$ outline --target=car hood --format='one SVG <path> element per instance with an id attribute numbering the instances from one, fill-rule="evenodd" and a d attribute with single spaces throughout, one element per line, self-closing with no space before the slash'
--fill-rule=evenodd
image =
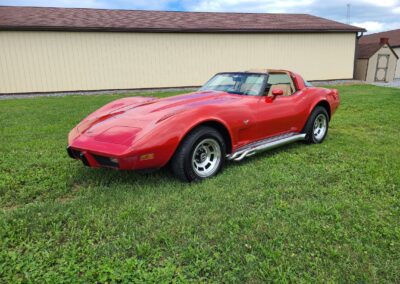
<path id="1" fill-rule="evenodd" d="M 157 124 L 171 117 L 187 111 L 193 111 L 199 108 L 222 104 L 226 105 L 242 98 L 237 95 L 233 95 L 223 92 L 208 91 L 206 92 L 197 92 L 160 99 L 155 98 L 141 97 L 124 98 L 110 103 L 90 115 L 79 124 L 76 129 L 79 134 L 89 137 L 97 141 L 119 144 L 128 146 L 141 135 L 151 129 Z"/>

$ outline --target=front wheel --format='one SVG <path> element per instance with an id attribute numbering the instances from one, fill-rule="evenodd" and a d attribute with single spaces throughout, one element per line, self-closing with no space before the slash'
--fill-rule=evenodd
<path id="1" fill-rule="evenodd" d="M 214 176 L 221 170 L 225 162 L 226 146 L 223 138 L 219 132 L 213 128 L 204 126 L 201 126 L 190 133 L 183 141 L 172 158 L 171 163 L 172 170 L 175 176 L 184 181 L 190 182 L 197 181 Z"/>
<path id="2" fill-rule="evenodd" d="M 325 108 L 318 105 L 313 111 L 310 116 L 303 131 L 306 135 L 305 142 L 309 144 L 313 144 L 322 143 L 326 136 L 328 132 L 329 124 L 329 117 L 327 112 Z"/>

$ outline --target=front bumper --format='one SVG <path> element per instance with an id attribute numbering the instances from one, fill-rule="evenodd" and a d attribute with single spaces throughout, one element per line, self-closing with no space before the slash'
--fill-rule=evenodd
<path id="1" fill-rule="evenodd" d="M 108 157 L 103 155 L 99 155 L 95 153 L 72 148 L 73 147 L 68 147 L 67 152 L 69 156 L 74 159 L 79 160 L 86 166 L 96 168 L 103 168 L 126 169 L 134 169 L 138 167 L 137 162 L 137 157 L 125 157 L 127 158 Z"/>
<path id="2" fill-rule="evenodd" d="M 81 135 L 73 139 L 69 138 L 69 144 L 67 150 L 69 157 L 82 161 L 86 166 L 96 168 L 112 168 L 122 170 L 132 170 L 155 169 L 160 168 L 166 165 L 172 156 L 178 143 L 178 139 L 169 139 L 165 141 L 164 140 L 154 139 L 154 137 L 141 141 L 140 145 L 135 145 L 135 147 L 114 143 L 99 141 L 95 140 L 93 136 Z M 162 139 L 165 136 L 160 135 Z"/>
<path id="3" fill-rule="evenodd" d="M 153 169 L 157 169 L 162 167 L 167 163 L 165 157 L 161 159 L 160 158 L 156 159 L 156 157 L 161 157 L 162 155 L 159 151 L 149 152 L 137 154 L 132 154 L 132 156 L 113 156 L 106 154 L 90 151 L 92 150 L 84 150 L 69 146 L 67 150 L 68 155 L 73 159 L 80 160 L 85 166 L 95 168 L 111 168 L 121 170 L 136 170 Z"/>

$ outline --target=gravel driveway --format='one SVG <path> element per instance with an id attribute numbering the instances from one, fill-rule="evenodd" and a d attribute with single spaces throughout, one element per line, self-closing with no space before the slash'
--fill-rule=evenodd
<path id="1" fill-rule="evenodd" d="M 395 79 L 394 81 L 386 83 L 374 83 L 372 84 L 378 86 L 389 87 L 400 88 L 400 79 Z"/>

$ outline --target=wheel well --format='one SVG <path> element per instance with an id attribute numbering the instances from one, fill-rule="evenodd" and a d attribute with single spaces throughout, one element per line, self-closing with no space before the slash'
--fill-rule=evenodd
<path id="1" fill-rule="evenodd" d="M 328 113 L 329 119 L 330 121 L 331 116 L 331 112 L 329 103 L 326 101 L 321 101 L 314 107 L 320 106 L 325 108 Z"/>
<path id="2" fill-rule="evenodd" d="M 213 128 L 217 130 L 222 136 L 225 142 L 227 155 L 228 154 L 232 153 L 232 142 L 231 137 L 228 130 L 227 129 L 222 123 L 215 121 L 207 121 L 197 125 L 192 129 L 191 129 L 189 133 L 195 129 L 201 126 L 208 126 Z M 185 137 L 187 135 L 186 133 Z"/>

